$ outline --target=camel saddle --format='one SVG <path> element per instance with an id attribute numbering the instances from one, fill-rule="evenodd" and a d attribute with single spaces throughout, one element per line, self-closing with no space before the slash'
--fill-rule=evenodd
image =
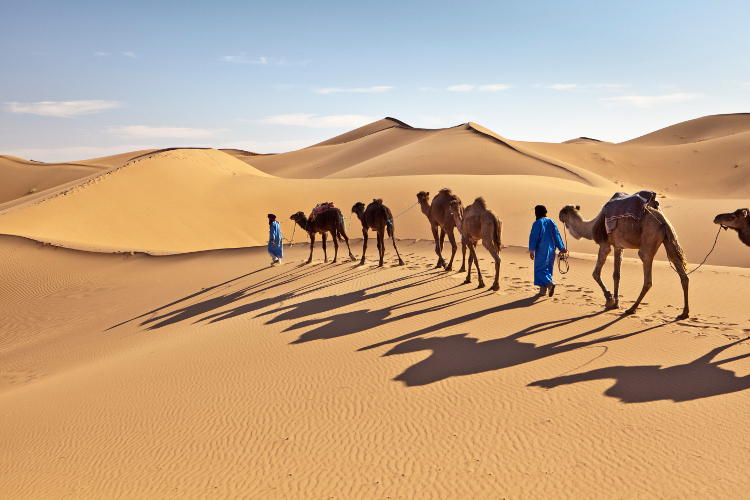
<path id="1" fill-rule="evenodd" d="M 632 195 L 622 192 L 615 193 L 611 199 L 604 205 L 607 234 L 611 233 L 617 226 L 618 219 L 625 217 L 629 217 L 635 220 L 639 221 L 645 213 L 647 206 L 658 209 L 659 205 L 655 192 L 646 190 L 642 190 Z"/>
<path id="2" fill-rule="evenodd" d="M 327 202 L 319 204 L 314 208 L 309 217 L 309 220 L 312 221 L 319 215 L 323 213 L 328 211 L 328 210 L 336 208 L 333 202 Z"/>

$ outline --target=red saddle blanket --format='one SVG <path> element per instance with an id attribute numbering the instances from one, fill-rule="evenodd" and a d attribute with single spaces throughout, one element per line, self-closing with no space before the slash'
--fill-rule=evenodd
<path id="1" fill-rule="evenodd" d="M 606 230 L 609 235 L 616 227 L 619 218 L 628 217 L 639 220 L 644 216 L 647 205 L 658 209 L 659 205 L 655 192 L 646 190 L 642 190 L 632 195 L 622 192 L 615 193 L 611 199 L 605 205 Z"/>
<path id="2" fill-rule="evenodd" d="M 333 202 L 322 203 L 317 205 L 313 210 L 310 215 L 309 219 L 312 220 L 318 215 L 332 209 L 336 208 Z"/>

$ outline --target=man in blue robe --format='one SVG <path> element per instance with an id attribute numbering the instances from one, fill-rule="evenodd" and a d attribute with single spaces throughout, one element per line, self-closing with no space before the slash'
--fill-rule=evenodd
<path id="1" fill-rule="evenodd" d="M 283 258 L 283 252 L 282 237 L 280 229 L 280 225 L 276 220 L 276 216 L 273 214 L 268 214 L 270 230 L 268 246 L 268 251 L 272 258 L 272 265 L 280 264 L 280 259 Z"/>
<path id="2" fill-rule="evenodd" d="M 561 238 L 559 231 L 554 221 L 546 217 L 547 208 L 538 204 L 535 208 L 536 221 L 532 225 L 529 241 L 530 256 L 534 263 L 534 284 L 540 287 L 539 295 L 545 295 L 548 289 L 551 297 L 554 293 L 555 285 L 552 278 L 556 255 L 555 248 L 562 253 L 567 253 Z"/>

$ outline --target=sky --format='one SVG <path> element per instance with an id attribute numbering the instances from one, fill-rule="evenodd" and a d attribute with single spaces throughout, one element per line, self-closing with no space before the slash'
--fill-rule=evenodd
<path id="1" fill-rule="evenodd" d="M 305 147 L 389 115 L 416 127 L 443 128 L 473 121 L 511 140 L 559 142 L 582 136 L 619 143 L 679 122 L 713 114 L 750 112 L 750 2 L 690 1 L 582 1 L 488 2 L 403 1 L 357 2 L 154 1 L 102 2 L 25 0 L 4 3 L 0 23 L 0 153 L 43 161 L 69 161 L 149 148 L 192 146 L 243 149 L 256 152 L 283 152 Z"/>

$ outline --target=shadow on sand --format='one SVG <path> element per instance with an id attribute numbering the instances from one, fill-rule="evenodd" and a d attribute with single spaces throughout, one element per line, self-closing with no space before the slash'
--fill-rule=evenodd
<path id="1" fill-rule="evenodd" d="M 703 356 L 689 363 L 665 368 L 657 365 L 633 366 L 615 366 L 598 369 L 583 373 L 563 376 L 535 382 L 529 385 L 550 389 L 559 386 L 596 380 L 611 379 L 615 380 L 615 384 L 604 392 L 605 395 L 616 398 L 625 403 L 639 403 L 666 400 L 682 402 L 742 391 L 750 388 L 750 374 L 739 378 L 731 370 L 723 369 L 719 365 L 750 357 L 750 352 L 720 361 L 710 361 L 725 350 L 749 339 L 749 337 L 714 349 Z"/>

